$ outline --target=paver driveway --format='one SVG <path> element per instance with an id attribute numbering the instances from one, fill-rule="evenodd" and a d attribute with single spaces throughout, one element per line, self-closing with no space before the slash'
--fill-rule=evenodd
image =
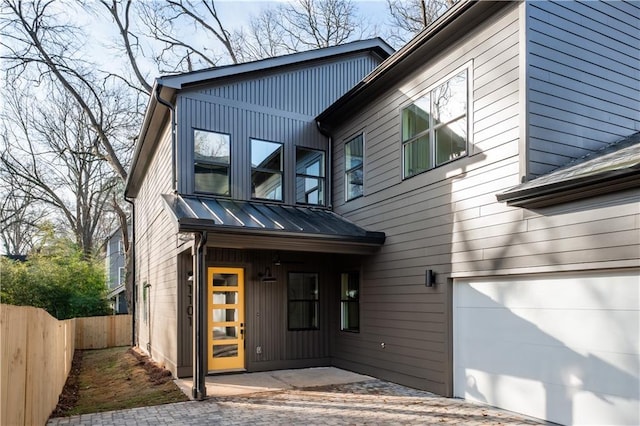
<path id="1" fill-rule="evenodd" d="M 467 402 L 457 399 L 444 398 L 433 394 L 375 379 L 363 382 L 298 389 L 211 398 L 201 402 L 195 401 L 53 419 L 47 425 L 97 425 L 101 426 L 124 425 L 348 425 L 429 425 L 452 424 L 477 425 L 500 425 L 545 424 L 540 421 L 497 409 Z"/>

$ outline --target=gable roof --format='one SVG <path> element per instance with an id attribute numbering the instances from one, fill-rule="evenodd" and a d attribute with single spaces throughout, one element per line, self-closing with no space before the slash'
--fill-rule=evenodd
<path id="1" fill-rule="evenodd" d="M 497 195 L 497 199 L 513 206 L 532 208 L 542 207 L 568 201 L 575 200 L 635 187 L 640 187 L 640 132 L 613 144 L 598 152 L 573 161 L 565 166 L 542 176 L 507 190 Z"/>
<path id="2" fill-rule="evenodd" d="M 413 71 L 421 67 L 425 62 L 446 50 L 456 40 L 462 37 L 471 30 L 475 28 L 499 10 L 514 3 L 510 1 L 493 1 L 459 0 L 442 15 L 386 60 L 367 76 L 363 80 L 317 116 L 317 120 L 326 128 L 330 129 L 335 127 L 349 118 L 352 112 L 360 106 L 372 101 L 384 90 L 391 87 Z"/>
<path id="3" fill-rule="evenodd" d="M 293 65 L 300 65 L 308 62 L 331 58 L 342 55 L 368 51 L 377 55 L 382 59 L 387 59 L 395 50 L 380 38 L 375 38 L 351 42 L 340 45 L 290 54 L 249 62 L 206 69 L 173 75 L 169 75 L 156 79 L 156 84 L 176 89 L 183 89 L 190 86 L 204 84 L 214 80 L 230 77 L 237 77 L 254 73 L 262 73 L 272 70 Z"/>
<path id="4" fill-rule="evenodd" d="M 125 196 L 134 197 L 155 147 L 155 143 L 169 118 L 169 109 L 166 104 L 174 102 L 178 91 L 231 78 L 251 78 L 265 73 L 280 71 L 338 57 L 366 52 L 379 57 L 381 61 L 390 56 L 395 50 L 380 38 L 373 38 L 325 48 L 296 53 L 245 63 L 212 68 L 186 73 L 165 76 L 156 78 L 139 133 L 125 188 Z"/>

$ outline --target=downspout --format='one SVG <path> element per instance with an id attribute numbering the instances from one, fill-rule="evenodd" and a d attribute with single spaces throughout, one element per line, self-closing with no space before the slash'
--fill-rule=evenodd
<path id="1" fill-rule="evenodd" d="M 195 235 L 196 239 L 198 240 L 195 255 L 195 261 L 194 270 L 196 270 L 194 296 L 194 315 L 195 323 L 193 329 L 193 378 L 192 397 L 196 400 L 203 400 L 206 396 L 205 373 L 205 352 L 206 326 L 207 319 L 206 312 L 206 292 L 207 288 L 206 275 L 206 265 L 205 260 L 206 254 L 207 232 L 205 231 Z"/>
<path id="2" fill-rule="evenodd" d="M 130 254 L 131 258 L 132 290 L 131 312 L 132 318 L 132 347 L 137 347 L 136 322 L 137 285 L 136 280 L 136 254 L 135 249 L 136 245 L 135 230 L 135 204 L 132 200 L 125 196 L 124 195 L 124 200 L 132 206 L 132 222 L 131 243 Z"/>
<path id="3" fill-rule="evenodd" d="M 162 88 L 162 85 L 158 84 L 154 93 L 154 97 L 156 101 L 168 108 L 170 110 L 171 132 L 171 148 L 172 178 L 172 189 L 174 193 L 177 189 L 177 185 L 176 172 L 177 167 L 176 162 L 177 141 L 176 132 L 176 127 L 175 106 L 160 97 L 160 92 Z"/>
<path id="4" fill-rule="evenodd" d="M 327 207 L 332 210 L 332 197 L 333 193 L 332 184 L 332 177 L 333 173 L 332 166 L 332 136 L 327 129 L 323 126 L 319 120 L 316 120 L 317 130 L 323 135 L 328 138 L 327 163 L 326 171 L 327 185 Z"/>

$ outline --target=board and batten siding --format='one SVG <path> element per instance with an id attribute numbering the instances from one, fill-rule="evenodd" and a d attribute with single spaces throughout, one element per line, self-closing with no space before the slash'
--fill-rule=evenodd
<path id="1" fill-rule="evenodd" d="M 327 152 L 327 140 L 317 129 L 313 117 L 281 111 L 276 111 L 243 102 L 229 102 L 223 99 L 200 94 L 183 94 L 178 97 L 178 109 L 180 118 L 179 135 L 179 190 L 188 193 L 194 193 L 193 180 L 194 167 L 193 144 L 193 130 L 198 129 L 230 134 L 231 197 L 235 199 L 247 200 L 251 198 L 251 139 L 260 139 L 284 144 L 284 174 L 283 178 L 284 190 L 284 201 L 290 204 L 295 204 L 295 161 L 295 146 L 301 146 L 317 149 Z"/>
<path id="2" fill-rule="evenodd" d="M 435 57 L 391 89 L 381 94 L 376 102 L 366 105 L 334 134 L 334 204 L 336 212 L 369 230 L 384 231 L 387 237 L 381 251 L 361 262 L 361 333 L 338 333 L 332 354 L 335 365 L 445 395 L 452 395 L 451 365 L 451 287 L 446 279 L 453 272 L 452 251 L 455 245 L 451 237 L 461 231 L 460 222 L 477 230 L 512 216 L 521 217 L 523 213 L 503 208 L 487 212 L 490 217 L 482 218 L 480 212 L 495 204 L 495 192 L 518 184 L 519 101 L 519 8 L 516 4 L 506 7 L 490 20 L 450 46 L 447 54 Z M 454 71 L 468 64 L 472 81 L 472 148 L 471 155 L 402 181 L 400 110 Z M 364 197 L 344 202 L 344 142 L 362 131 L 365 139 L 364 182 Z M 438 286 L 425 288 L 425 269 L 436 270 Z M 466 251 L 463 240 L 456 250 Z"/>
<path id="3" fill-rule="evenodd" d="M 212 85 L 181 92 L 177 97 L 178 132 L 178 190 L 184 193 L 193 193 L 193 129 L 199 129 L 229 134 L 231 143 L 231 198 L 246 200 L 251 198 L 250 139 L 260 139 L 284 144 L 284 203 L 295 204 L 295 147 L 299 146 L 321 150 L 328 154 L 327 138 L 320 133 L 315 122 L 315 117 L 376 67 L 382 61 L 374 54 L 360 53 L 322 61 L 303 64 L 285 72 L 277 69 L 263 74 L 222 81 Z"/>
<path id="4" fill-rule="evenodd" d="M 171 171 L 171 139 L 168 125 L 162 134 L 136 198 L 135 216 L 137 309 L 136 321 L 138 346 L 144 351 L 148 351 L 155 360 L 163 364 L 175 375 L 177 360 L 177 292 L 176 286 L 177 278 L 177 228 L 166 209 L 160 194 L 172 192 Z M 145 308 L 143 298 L 145 284 L 147 288 L 148 308 Z"/>
<path id="5" fill-rule="evenodd" d="M 338 276 L 332 271 L 335 260 L 332 255 L 315 253 L 277 252 L 262 250 L 244 250 L 207 247 L 207 267 L 226 267 L 243 268 L 245 273 L 245 345 L 246 367 L 247 371 L 263 371 L 281 369 L 323 366 L 330 366 L 330 336 L 335 325 L 331 322 L 337 316 Z M 307 272 L 319 274 L 319 330 L 288 331 L 287 316 L 287 281 L 289 272 Z M 189 303 L 189 287 L 185 285 L 178 288 L 180 304 L 178 343 L 179 347 L 178 372 L 179 377 L 192 375 L 192 329 L 187 315 Z M 262 282 L 262 275 L 268 267 L 275 278 L 275 282 Z M 183 268 L 187 268 L 191 258 L 186 252 L 179 257 Z M 276 256 L 282 259 L 281 265 L 275 265 L 273 261 Z M 211 236 L 214 243 L 216 236 Z"/>
<path id="6" fill-rule="evenodd" d="M 529 177 L 535 177 L 566 164 L 573 159 L 585 156 L 640 130 L 640 99 L 638 95 L 638 82 L 640 78 L 640 3 L 624 1 L 543 1 L 545 2 L 526 2 L 528 27 L 527 44 L 529 119 Z"/>

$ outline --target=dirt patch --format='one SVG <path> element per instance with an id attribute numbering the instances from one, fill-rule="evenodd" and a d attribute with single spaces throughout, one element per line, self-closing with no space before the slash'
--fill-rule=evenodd
<path id="1" fill-rule="evenodd" d="M 76 351 L 70 374 L 60 397 L 58 406 L 51 417 L 57 417 L 163 404 L 189 400 L 172 381 L 171 373 L 154 362 L 146 356 L 126 347 L 108 349 Z"/>
<path id="2" fill-rule="evenodd" d="M 73 357 L 70 371 L 62 392 L 59 398 L 58 405 L 50 417 L 60 417 L 65 415 L 64 413 L 72 409 L 77 403 L 79 396 L 79 378 L 83 351 L 79 350 L 76 350 Z"/>

